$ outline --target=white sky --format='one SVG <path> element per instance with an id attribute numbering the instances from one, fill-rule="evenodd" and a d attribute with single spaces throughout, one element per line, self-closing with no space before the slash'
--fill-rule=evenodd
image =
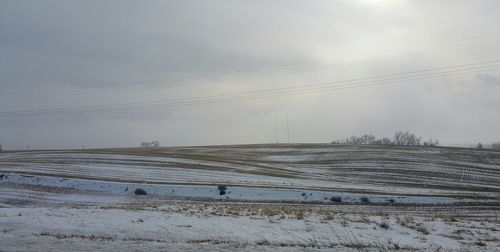
<path id="1" fill-rule="evenodd" d="M 246 92 L 353 79 L 382 75 L 500 60 L 500 1 L 368 1 L 96 1 L 13 1 L 0 2 L 0 112 L 147 102 Z M 476 72 L 414 81 L 398 81 L 391 84 L 235 101 L 148 109 L 50 115 L 4 116 L 0 113 L 0 143 L 5 148 L 58 148 L 124 146 L 136 146 L 143 141 L 159 140 L 162 146 L 275 142 L 273 118 L 277 119 L 279 141 L 286 142 L 286 117 L 288 113 L 291 142 L 325 142 L 355 134 L 371 133 L 378 137 L 391 136 L 395 130 L 410 130 L 421 136 L 437 138 L 444 144 L 463 144 L 500 141 L 500 61 Z"/>

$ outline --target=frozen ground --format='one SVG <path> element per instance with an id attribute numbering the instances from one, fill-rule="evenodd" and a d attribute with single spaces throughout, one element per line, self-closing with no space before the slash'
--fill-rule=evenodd
<path id="1" fill-rule="evenodd" d="M 11 152 L 3 152 L 0 156 L 0 170 L 5 173 L 11 173 L 138 183 L 214 185 L 223 183 L 235 186 L 260 187 L 270 187 L 358 192 L 375 192 L 383 194 L 413 194 L 428 195 L 459 194 L 464 197 L 472 197 L 497 195 L 500 190 L 500 152 L 496 151 L 452 148 L 399 147 L 391 146 L 350 146 L 318 144 L 303 144 L 299 145 L 258 145 L 195 147 L 150 149 L 131 148 L 127 149 L 111 149 Z"/>
<path id="2" fill-rule="evenodd" d="M 166 200 L 135 196 L 121 196 L 113 199 L 107 194 L 90 195 L 73 192 L 35 192 L 25 189 L 1 188 L 3 206 L 0 210 L 0 242 L 2 251 L 43 251 L 108 250 L 112 251 L 149 250 L 157 251 L 172 250 L 224 250 L 297 251 L 309 250 L 382 251 L 392 250 L 415 251 L 497 251 L 500 244 L 500 226 L 494 211 L 490 211 L 488 216 L 476 215 L 474 211 L 463 211 L 468 215 L 459 217 L 439 209 L 420 216 L 410 208 L 390 209 L 380 207 L 356 206 L 362 212 L 352 212 L 341 206 L 261 203 L 199 202 Z M 34 199 L 23 199 L 23 196 L 33 195 Z"/>
<path id="3" fill-rule="evenodd" d="M 148 195 L 161 196 L 173 198 L 182 198 L 248 201 L 286 202 L 331 203 L 333 198 L 337 198 L 341 199 L 343 203 L 355 203 L 360 202 L 364 198 L 373 203 L 410 204 L 441 204 L 464 203 L 489 202 L 495 202 L 495 199 L 491 199 L 485 198 L 479 199 L 455 197 L 435 196 L 394 195 L 374 194 L 311 190 L 283 188 L 267 188 L 232 186 L 226 186 L 225 193 L 221 195 L 217 185 L 184 185 L 176 184 L 172 185 L 160 184 L 144 184 L 120 182 L 101 181 L 80 179 L 73 179 L 57 177 L 21 175 L 7 173 L 3 175 L 0 184 L 11 185 L 43 186 L 48 187 L 86 191 L 111 193 L 115 195 L 133 195 L 138 188 L 145 190 Z"/>
<path id="4" fill-rule="evenodd" d="M 322 250 L 371 251 L 401 250 L 405 251 L 498 251 L 500 235 L 500 152 L 454 148 L 409 148 L 390 146 L 303 145 L 261 145 L 139 149 L 109 149 L 0 152 L 0 251 L 88 251 L 103 250 L 112 251 L 145 250 L 162 251 L 237 250 L 248 251 L 311 251 Z M 144 189 L 149 195 L 134 195 L 137 188 Z M 220 194 L 218 184 L 227 186 L 225 194 Z"/>

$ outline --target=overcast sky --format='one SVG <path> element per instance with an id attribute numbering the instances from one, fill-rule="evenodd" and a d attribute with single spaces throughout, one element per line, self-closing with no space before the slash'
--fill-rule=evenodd
<path id="1" fill-rule="evenodd" d="M 466 144 L 500 141 L 500 0 L 405 1 L 346 0 L 342 1 L 185 1 L 29 1 L 5 0 L 0 2 L 0 143 L 5 148 L 78 148 L 84 145 L 88 147 L 135 146 L 144 141 L 158 140 L 164 146 L 275 142 L 275 119 L 279 142 L 287 142 L 286 118 L 288 114 L 291 142 L 327 142 L 352 135 L 370 133 L 379 137 L 392 135 L 395 130 L 410 130 L 421 136 L 436 138 L 447 144 Z M 403 79 L 380 85 L 270 95 L 262 90 L 287 90 L 295 86 L 311 87 L 323 83 L 338 84 L 342 81 L 365 79 L 366 84 L 374 84 L 373 76 L 397 74 L 432 69 L 455 70 L 443 76 L 413 80 Z M 21 114 L 17 111 L 71 108 L 77 112 Z M 222 95 L 233 97 L 228 100 L 188 100 L 193 98 Z M 96 106 L 93 112 L 78 110 Z M 191 102 L 179 104 L 179 98 Z M 175 105 L 158 106 L 161 102 Z"/>

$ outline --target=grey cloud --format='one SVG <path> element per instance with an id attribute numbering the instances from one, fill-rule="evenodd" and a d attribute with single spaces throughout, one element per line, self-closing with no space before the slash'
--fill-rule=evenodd
<path id="1" fill-rule="evenodd" d="M 496 25 L 500 20 L 499 1 L 233 1 L 51 1 L 2 1 L 0 7 L 0 111 L 7 111 L 142 102 L 243 92 L 355 78 L 491 60 L 500 58 L 498 47 L 482 47 L 431 54 L 427 53 L 500 42 Z M 36 145 L 41 147 L 110 146 L 136 145 L 140 140 L 155 140 L 172 145 L 274 142 L 273 118 L 290 114 L 292 140 L 307 142 L 324 141 L 353 134 L 370 133 L 380 136 L 389 135 L 396 129 L 411 129 L 420 135 L 439 138 L 446 143 L 497 140 L 500 136 L 495 126 L 500 127 L 499 110 L 493 105 L 500 97 L 495 88 L 498 81 L 498 71 L 373 87 L 191 106 L 145 110 L 21 118 L 0 117 L 0 144 L 8 148 Z M 442 42 L 482 36 L 486 37 L 448 44 Z M 487 126 L 472 124 L 471 120 L 488 122 Z M 145 83 L 139 80 L 161 80 Z M 411 47 L 426 44 L 433 46 Z"/>

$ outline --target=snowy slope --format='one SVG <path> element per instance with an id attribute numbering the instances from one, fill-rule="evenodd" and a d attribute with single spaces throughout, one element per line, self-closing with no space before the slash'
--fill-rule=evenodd
<path id="1" fill-rule="evenodd" d="M 301 145 L 257 145 L 194 147 L 150 149 L 107 149 L 60 151 L 5 152 L 0 154 L 0 173 L 36 175 L 133 183 L 211 185 L 224 184 L 232 186 L 303 189 L 313 190 L 387 194 L 454 195 L 458 194 L 464 197 L 496 197 L 500 191 L 500 152 L 496 151 L 450 148 L 401 147 L 391 146 L 355 146 L 305 144 Z"/>

